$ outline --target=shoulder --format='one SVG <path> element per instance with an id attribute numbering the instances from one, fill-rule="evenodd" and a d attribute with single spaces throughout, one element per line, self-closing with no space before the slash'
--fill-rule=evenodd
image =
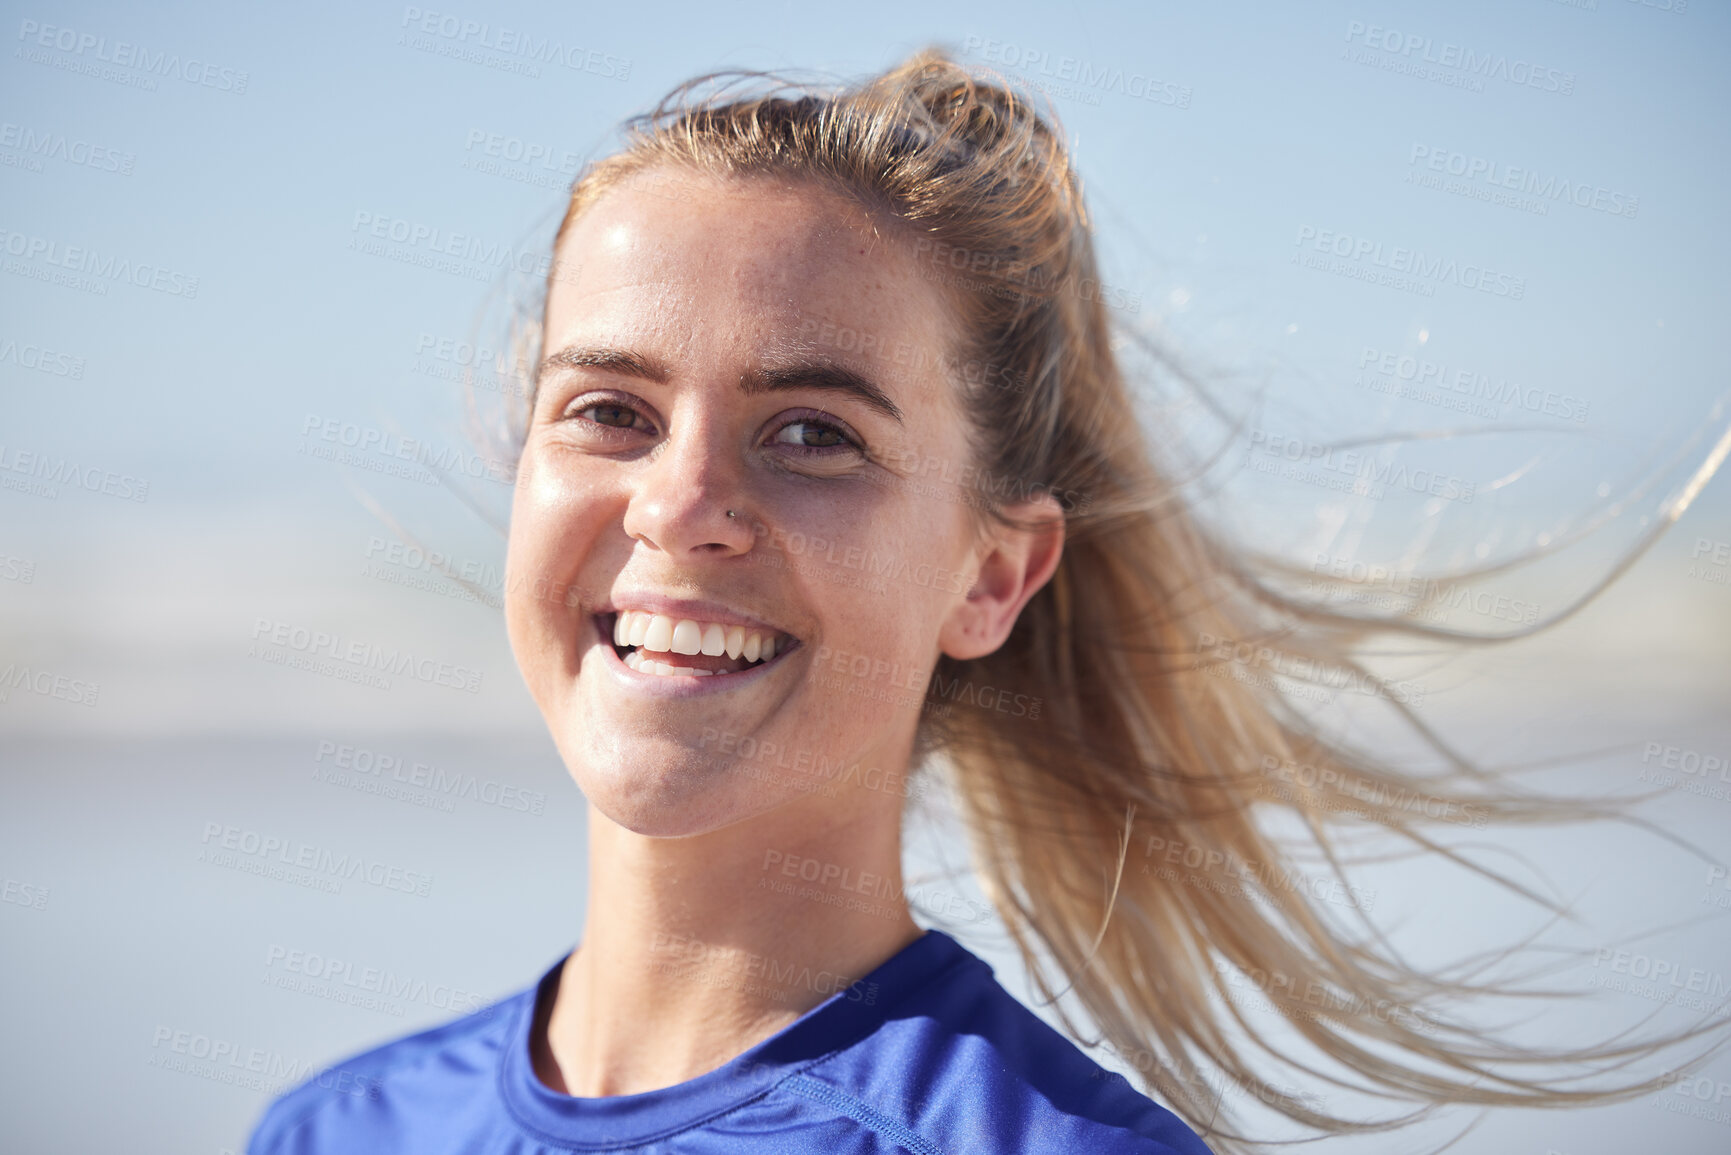
<path id="1" fill-rule="evenodd" d="M 885 1011 L 885 1021 L 871 1036 L 803 1072 L 787 1089 L 824 1101 L 916 1152 L 1002 1152 L 1090 1151 L 1091 1155 L 1209 1155 L 1207 1147 L 1181 1119 L 1099 1064 L 1003 989 L 983 960 L 971 956 Z"/>
<path id="2" fill-rule="evenodd" d="M 401 1101 L 437 1102 L 440 1109 L 427 1115 L 461 1112 L 464 1105 L 491 1091 L 506 1033 L 533 993 L 531 988 L 454 1021 L 386 1043 L 314 1073 L 271 1103 L 253 1132 L 246 1155 L 272 1155 L 337 1149 L 323 1139 L 340 1133 L 348 1138 L 341 1150 L 366 1151 L 363 1138 L 374 1128 L 402 1122 Z"/>

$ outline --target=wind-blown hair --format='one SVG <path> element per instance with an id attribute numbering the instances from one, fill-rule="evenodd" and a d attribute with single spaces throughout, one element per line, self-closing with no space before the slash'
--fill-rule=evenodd
<path id="1" fill-rule="evenodd" d="M 1490 988 L 1411 967 L 1364 919 L 1358 934 L 1321 904 L 1266 818 L 1305 831 L 1339 878 L 1336 826 L 1373 823 L 1427 853 L 1457 857 L 1425 831 L 1436 822 L 1556 821 L 1593 817 L 1594 805 L 1535 799 L 1455 756 L 1414 714 L 1397 687 L 1373 676 L 1355 654 L 1376 629 L 1409 629 L 1409 621 L 1376 622 L 1282 593 L 1239 552 L 1208 533 L 1156 458 L 1118 361 L 1080 184 L 1054 120 L 1009 85 L 929 50 L 858 86 L 818 88 L 754 74 L 689 82 L 633 123 L 626 146 L 579 175 L 558 238 L 606 190 L 646 170 L 821 181 L 905 230 L 954 305 L 963 344 L 947 372 L 969 416 L 976 478 L 1021 480 L 970 488 L 977 519 L 1008 518 L 1006 502 L 1030 488 L 1060 495 L 1066 524 L 1062 561 L 996 653 L 970 661 L 940 660 L 935 685 L 993 685 L 1040 701 L 1039 713 L 948 709 L 932 695 L 920 723 L 920 750 L 945 766 L 970 833 L 973 865 L 1039 988 L 1050 999 L 1071 991 L 1090 1022 L 1059 1012 L 1079 1042 L 1106 1045 L 1142 1073 L 1148 1087 L 1224 1153 L 1249 1149 L 1221 1086 L 1237 1083 L 1286 1116 L 1329 1134 L 1396 1126 L 1443 1104 L 1574 1106 L 1651 1091 L 1653 1081 L 1584 1089 L 1581 1070 L 1608 1071 L 1655 1052 L 1661 1042 L 1620 1042 L 1589 1050 L 1534 1051 L 1465 1024 L 1442 1010 Z M 1246 665 L 1337 684 L 1341 676 L 1387 702 L 1446 757 L 1442 773 L 1386 766 L 1321 733 L 1269 678 L 1232 676 Z M 1308 1097 L 1267 1093 L 1269 1061 L 1417 1109 L 1373 1123 L 1329 1111 Z M 1248 1010 L 1269 1005 L 1310 1048 L 1356 1074 L 1346 1082 L 1278 1048 Z M 1574 1074 L 1545 1075 L 1559 1061 Z"/>

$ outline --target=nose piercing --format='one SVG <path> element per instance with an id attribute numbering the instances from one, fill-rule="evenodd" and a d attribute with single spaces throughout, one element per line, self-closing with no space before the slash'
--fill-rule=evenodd
<path id="1" fill-rule="evenodd" d="M 730 519 L 736 518 L 737 516 L 736 512 L 730 509 L 726 511 L 726 517 Z"/>

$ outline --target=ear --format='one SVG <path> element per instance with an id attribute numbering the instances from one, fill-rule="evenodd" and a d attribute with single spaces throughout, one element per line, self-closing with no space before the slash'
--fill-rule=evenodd
<path id="1" fill-rule="evenodd" d="M 1038 523 L 1026 530 L 994 524 L 979 546 L 979 569 L 972 587 L 949 611 L 938 634 L 941 653 L 962 660 L 986 656 L 1001 647 L 1009 635 L 1024 605 L 1052 576 L 1062 555 L 1065 523 L 1061 506 L 1051 494 L 1043 494 L 1012 506 L 1005 512 L 1022 522 Z"/>

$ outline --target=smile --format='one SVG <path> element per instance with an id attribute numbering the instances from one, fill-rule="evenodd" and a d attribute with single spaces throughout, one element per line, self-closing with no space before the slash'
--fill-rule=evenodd
<path id="1" fill-rule="evenodd" d="M 645 611 L 629 610 L 595 615 L 599 637 L 611 638 L 614 652 L 626 667 L 641 674 L 672 678 L 726 677 L 760 669 L 799 646 L 798 640 L 786 633 L 763 627 L 749 627 L 677 617 Z"/>

